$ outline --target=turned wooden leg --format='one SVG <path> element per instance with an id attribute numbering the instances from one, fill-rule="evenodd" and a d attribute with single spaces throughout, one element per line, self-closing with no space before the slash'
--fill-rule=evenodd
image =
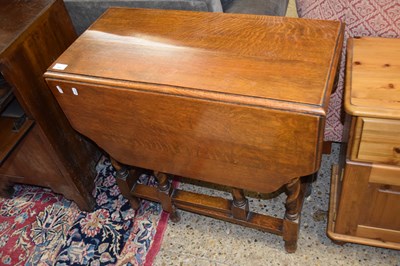
<path id="1" fill-rule="evenodd" d="M 5 198 L 11 198 L 14 192 L 14 190 L 13 183 L 12 183 L 7 180 L 1 180 L 0 185 L 0 197 Z"/>
<path id="2" fill-rule="evenodd" d="M 117 172 L 116 174 L 116 178 L 117 184 L 120 189 L 121 193 L 125 198 L 129 200 L 130 204 L 133 209 L 138 210 L 140 206 L 140 200 L 131 194 L 131 192 L 135 186 L 136 182 L 140 175 L 141 174 L 137 171 L 133 170 L 129 171 L 128 167 L 121 164 L 112 158 L 111 157 L 111 162 L 113 166 Z"/>
<path id="3" fill-rule="evenodd" d="M 244 191 L 240 189 L 232 188 L 233 203 L 231 207 L 232 214 L 235 219 L 246 220 L 247 220 L 248 215 L 249 211 L 249 204 L 244 194 Z"/>
<path id="4" fill-rule="evenodd" d="M 301 187 L 300 177 L 293 180 L 293 181 L 286 185 L 286 191 L 287 197 L 285 205 L 286 209 L 285 216 L 283 222 L 283 238 L 285 242 L 285 248 L 288 253 L 292 253 L 296 251 L 297 247 L 297 243 L 299 231 L 299 221 L 300 203 L 299 199 Z"/>
<path id="5" fill-rule="evenodd" d="M 164 211 L 169 212 L 171 221 L 175 222 L 179 222 L 180 218 L 179 214 L 176 209 L 176 208 L 172 202 L 172 197 L 171 197 L 173 190 L 172 186 L 167 174 L 155 171 L 154 174 L 158 182 L 158 197 Z"/>

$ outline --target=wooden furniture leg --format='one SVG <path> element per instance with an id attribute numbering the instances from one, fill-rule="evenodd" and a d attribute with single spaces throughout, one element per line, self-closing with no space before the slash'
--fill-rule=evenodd
<path id="1" fill-rule="evenodd" d="M 131 194 L 131 192 L 134 188 L 136 182 L 140 175 L 140 172 L 136 170 L 132 170 L 130 171 L 128 167 L 119 163 L 115 159 L 111 158 L 111 162 L 113 166 L 117 172 L 116 174 L 116 178 L 117 184 L 120 189 L 122 195 L 127 199 L 128 199 L 131 206 L 134 210 L 138 210 L 140 206 L 140 200 L 136 197 Z"/>
<path id="2" fill-rule="evenodd" d="M 175 206 L 172 201 L 173 188 L 171 184 L 171 182 L 167 174 L 155 171 L 154 170 L 154 174 L 158 182 L 158 190 L 157 195 L 160 203 L 161 203 L 163 210 L 170 213 L 170 217 L 171 221 L 175 222 L 179 222 L 180 221 L 180 217 L 178 212 L 177 211 Z"/>
<path id="3" fill-rule="evenodd" d="M 287 190 L 286 213 L 284 219 L 278 218 L 249 211 L 249 206 L 248 201 L 244 195 L 243 190 L 236 188 L 232 190 L 233 200 L 186 191 L 178 189 L 171 189 L 171 187 L 166 174 L 156 173 L 160 184 L 158 188 L 141 184 L 137 184 L 131 193 L 139 198 L 162 203 L 164 210 L 168 211 L 171 209 L 174 215 L 176 208 L 200 214 L 264 231 L 282 236 L 285 241 L 285 246 L 288 253 L 294 252 L 296 248 L 299 230 L 300 213 L 304 199 L 304 195 L 307 190 L 308 182 L 300 182 L 300 178 L 297 178 L 287 185 Z M 166 191 L 162 193 L 159 191 Z"/>
<path id="4" fill-rule="evenodd" d="M 297 247 L 297 243 L 299 231 L 299 216 L 301 205 L 299 201 L 300 197 L 301 187 L 301 183 L 300 178 L 296 178 L 291 182 L 286 185 L 286 191 L 287 197 L 285 205 L 286 210 L 285 215 L 283 221 L 283 238 L 285 242 L 285 248 L 288 253 L 292 253 L 296 251 Z"/>
<path id="5" fill-rule="evenodd" d="M 233 188 L 232 191 L 233 200 L 231 208 L 232 214 L 233 217 L 237 219 L 243 220 L 247 220 L 249 212 L 249 205 L 248 201 L 244 195 L 244 191 L 241 189 Z"/>

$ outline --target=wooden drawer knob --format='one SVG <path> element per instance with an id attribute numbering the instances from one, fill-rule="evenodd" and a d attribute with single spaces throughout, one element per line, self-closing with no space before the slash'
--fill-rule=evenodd
<path id="1" fill-rule="evenodd" d="M 394 147 L 393 150 L 396 154 L 400 154 L 400 147 Z"/>

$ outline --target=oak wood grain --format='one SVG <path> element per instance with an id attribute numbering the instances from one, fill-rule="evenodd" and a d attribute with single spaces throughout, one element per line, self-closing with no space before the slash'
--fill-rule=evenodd
<path id="1" fill-rule="evenodd" d="M 247 221 L 233 218 L 231 208 L 232 204 L 233 204 L 231 200 L 223 199 L 217 197 L 176 189 L 176 190 L 172 198 L 175 205 L 180 209 L 189 211 L 209 216 L 230 222 L 257 229 L 279 235 L 283 235 L 283 223 L 281 218 L 271 217 L 253 212 L 249 212 Z M 139 197 L 153 201 L 159 201 L 157 194 L 157 188 L 138 184 L 135 188 L 134 194 Z"/>
<path id="2" fill-rule="evenodd" d="M 94 141 L 117 161 L 125 164 L 153 170 L 157 173 L 177 175 L 222 185 L 234 187 L 234 207 L 230 201 L 182 192 L 173 189 L 157 190 L 140 185 L 122 188 L 137 197 L 161 202 L 165 210 L 175 213 L 175 207 L 283 235 L 287 252 L 295 252 L 297 245 L 300 215 L 306 184 L 300 177 L 313 174 L 318 170 L 322 154 L 323 132 L 329 98 L 335 78 L 343 39 L 343 25 L 339 22 L 293 19 L 264 16 L 136 9 L 111 8 L 72 44 L 50 67 L 45 75 L 48 85 L 74 128 Z M 274 192 L 288 183 L 287 211 L 284 220 L 250 213 L 245 199 L 238 193 L 241 189 L 259 192 Z M 159 180 L 163 188 L 166 180 Z"/>
<path id="3" fill-rule="evenodd" d="M 319 161 L 318 140 L 322 138 L 320 127 L 322 120 L 317 116 L 286 112 L 277 110 L 243 106 L 162 94 L 86 84 L 68 83 L 48 79 L 49 84 L 73 127 L 81 133 L 91 138 L 114 158 L 123 163 L 201 180 L 259 192 L 273 192 L 296 176 L 311 174 L 317 170 Z M 58 93 L 56 86 L 63 88 L 64 94 Z M 74 86 L 80 95 L 75 96 L 72 92 Z M 107 124 L 104 123 L 104 114 L 107 114 Z M 226 169 L 230 169 L 229 175 L 224 174 Z"/>
<path id="4" fill-rule="evenodd" d="M 109 10 L 58 58 L 45 75 L 53 92 L 74 128 L 91 139 L 122 163 L 246 189 L 267 192 L 274 191 L 295 177 L 311 174 L 319 168 L 323 140 L 322 135 L 329 97 L 334 81 L 343 36 L 341 23 L 245 15 L 217 14 L 158 10 L 113 8 Z M 109 126 L 104 128 L 99 114 L 106 116 Z M 231 176 L 222 175 L 226 169 L 231 169 Z M 64 64 L 65 69 L 57 69 L 57 64 Z M 57 85 L 64 90 L 63 95 L 58 92 Z M 76 89 L 79 95 L 72 94 L 72 88 Z M 267 182 L 267 175 L 276 177 Z"/>
<path id="5" fill-rule="evenodd" d="M 325 113 L 331 89 L 329 82 L 335 76 L 330 73 L 342 35 L 340 22 L 325 22 L 314 20 L 302 20 L 280 17 L 189 12 L 141 9 L 121 9 L 115 8 L 109 10 L 96 22 L 55 62 L 68 65 L 66 71 L 54 69 L 53 64 L 50 71 L 73 74 L 84 74 L 88 76 L 171 86 L 226 94 L 260 98 L 277 107 L 281 102 L 307 104 Z"/>

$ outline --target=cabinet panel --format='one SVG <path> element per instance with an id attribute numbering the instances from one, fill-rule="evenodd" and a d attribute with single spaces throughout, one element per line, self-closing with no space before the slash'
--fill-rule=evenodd
<path id="1" fill-rule="evenodd" d="M 91 193 L 94 186 L 95 166 L 99 154 L 94 146 L 85 140 L 73 130 L 42 77 L 46 69 L 76 38 L 71 22 L 62 0 L 44 0 L 26 1 L 10 0 L 0 2 L 0 16 L 2 20 L 0 31 L 6 33 L 0 36 L 0 70 L 2 75 L 12 89 L 13 94 L 22 108 L 23 112 L 30 121 L 36 121 L 34 126 L 11 152 L 7 151 L 7 158 L 0 167 L 0 191 L 2 186 L 6 188 L 14 182 L 50 187 L 54 190 L 75 201 L 82 210 L 91 210 L 95 204 Z M 1 133 L 0 145 L 10 146 L 9 140 Z M 0 100 L 7 95 L 7 88 L 0 91 Z M 4 105 L 8 105 L 4 99 Z"/>
<path id="2" fill-rule="evenodd" d="M 392 242 L 400 242 L 400 231 L 385 229 L 373 227 L 359 225 L 357 229 L 357 236 L 371 239 L 375 239 L 383 241 Z"/>
<path id="3" fill-rule="evenodd" d="M 347 160 L 345 167 L 336 219 L 335 220 L 335 233 L 357 237 L 382 241 L 396 242 L 400 233 L 400 194 L 400 186 L 395 185 L 400 177 L 400 167 L 388 167 L 385 165 L 362 163 Z"/>
<path id="4" fill-rule="evenodd" d="M 53 161 L 54 154 L 50 154 L 50 148 L 42 140 L 42 135 L 38 126 L 34 125 L 30 132 L 25 136 L 7 159 L 0 167 L 0 175 L 6 175 L 18 182 L 22 182 L 28 184 L 35 184 L 44 186 L 48 186 L 49 183 L 60 181 L 63 177 Z"/>
<path id="5" fill-rule="evenodd" d="M 355 139 L 352 157 L 353 160 L 368 162 L 374 162 L 385 163 L 393 165 L 400 165 L 400 121 L 388 119 L 380 119 L 359 117 L 356 126 L 358 128 L 359 136 L 356 136 Z"/>
<path id="6" fill-rule="evenodd" d="M 344 170 L 343 178 L 338 177 L 339 170 L 335 167 L 332 175 L 330 213 L 327 233 L 333 239 L 338 241 L 351 242 L 388 248 L 400 249 L 400 106 L 396 100 L 400 95 L 400 90 L 393 89 L 399 77 L 395 66 L 400 58 L 399 48 L 400 40 L 393 38 L 383 38 L 361 37 L 348 40 L 347 53 L 347 74 L 344 102 L 345 110 L 348 118 L 352 120 L 347 153 L 341 155 L 341 160 L 346 160 L 345 164 L 340 165 Z"/>
<path id="7" fill-rule="evenodd" d="M 0 114 L 10 102 L 13 98 L 13 91 L 11 86 L 5 81 L 3 76 L 0 73 Z"/>
<path id="8" fill-rule="evenodd" d="M 400 188 L 400 172 L 399 167 L 386 165 L 374 165 L 374 166 L 371 171 L 370 177 L 369 178 L 369 182 L 371 183 L 386 184 L 386 185 L 399 186 Z"/>
<path id="9" fill-rule="evenodd" d="M 28 131 L 34 123 L 32 120 L 28 120 L 24 121 L 22 125 L 20 126 L 18 130 L 14 130 L 16 120 L 12 118 L 4 117 L 0 117 L 0 140 L 1 138 L 0 147 L 0 166 L 6 158 L 11 152 Z"/>
<path id="10" fill-rule="evenodd" d="M 364 200 L 360 203 L 364 210 L 361 214 L 359 220 L 358 224 L 373 227 L 395 230 L 400 232 L 400 187 L 382 184 L 378 184 L 368 183 L 368 189 L 362 193 L 364 193 Z"/>
<path id="11" fill-rule="evenodd" d="M 368 188 L 368 181 L 371 170 L 369 167 L 365 167 L 357 162 L 347 161 L 345 166 L 341 192 L 337 213 L 335 231 L 338 233 L 349 235 L 355 235 L 358 223 L 358 219 L 362 212 L 364 212 L 366 207 L 369 207 L 364 203 L 365 197 L 365 192 Z"/>

